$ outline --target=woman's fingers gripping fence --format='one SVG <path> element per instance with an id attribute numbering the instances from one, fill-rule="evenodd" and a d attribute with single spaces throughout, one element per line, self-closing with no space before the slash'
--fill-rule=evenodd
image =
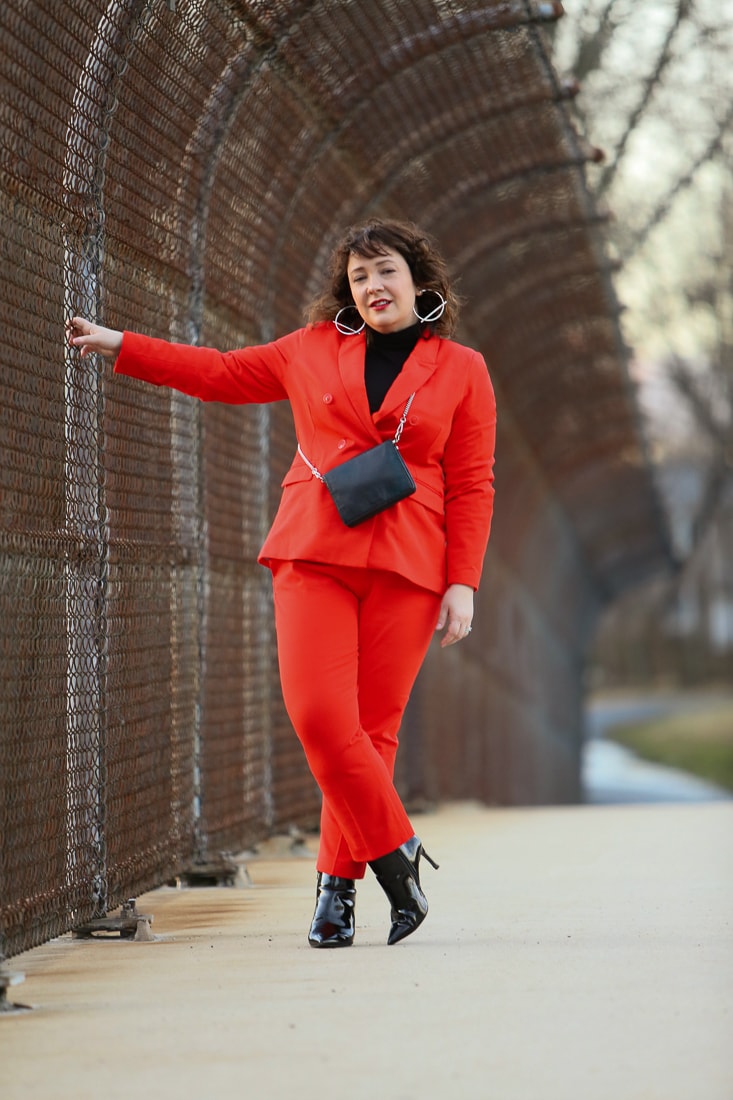
<path id="1" fill-rule="evenodd" d="M 82 317 L 76 316 L 67 321 L 65 328 L 68 342 L 71 347 L 77 349 L 82 357 L 95 353 L 112 360 L 116 358 L 121 348 L 122 342 L 122 332 L 98 325 Z"/>

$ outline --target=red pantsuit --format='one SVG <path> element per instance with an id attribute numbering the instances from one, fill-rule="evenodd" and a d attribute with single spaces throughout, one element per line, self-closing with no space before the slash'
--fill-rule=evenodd
<path id="1" fill-rule="evenodd" d="M 436 626 L 442 596 L 452 583 L 478 587 L 491 522 L 496 408 L 486 365 L 479 353 L 437 336 L 419 339 L 376 413 L 370 413 L 364 380 L 365 336 L 345 336 L 326 323 L 298 330 L 271 343 L 227 352 L 172 344 L 126 332 L 114 370 L 155 384 L 170 386 L 204 400 L 236 404 L 290 400 L 297 438 L 313 465 L 324 471 L 393 436 L 409 395 L 415 394 L 399 447 L 418 487 L 413 495 L 353 529 L 344 526 L 327 491 L 297 454 L 284 478 L 281 504 L 258 560 L 273 570 L 280 669 L 285 704 L 324 797 L 318 870 L 349 879 L 362 876 L 365 864 L 401 847 L 414 833 L 392 782 L 398 730 L 409 693 Z"/>
<path id="2" fill-rule="evenodd" d="M 391 852 L 411 837 L 414 832 L 392 782 L 399 727 L 409 694 L 436 626 L 441 597 L 390 572 L 299 562 L 273 562 L 274 594 L 281 681 L 286 708 L 304 749 L 312 772 L 322 792 L 323 802 L 318 870 L 347 878 L 363 878 L 366 862 Z"/>

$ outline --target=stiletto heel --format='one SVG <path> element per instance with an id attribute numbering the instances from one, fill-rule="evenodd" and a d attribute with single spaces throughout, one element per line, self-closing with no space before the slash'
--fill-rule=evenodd
<path id="1" fill-rule="evenodd" d="M 414 836 L 394 851 L 369 863 L 390 903 L 392 924 L 387 942 L 391 946 L 408 936 L 424 921 L 428 911 L 428 903 L 420 885 L 419 865 L 422 854 L 436 870 L 438 866 L 425 852 L 418 837 Z"/>
<path id="2" fill-rule="evenodd" d="M 422 855 L 427 861 L 435 870 L 439 869 L 439 865 L 431 857 L 423 847 L 422 850 Z"/>
<path id="3" fill-rule="evenodd" d="M 327 873 L 317 872 L 316 906 L 308 937 L 308 941 L 313 948 L 333 948 L 351 946 L 355 936 L 355 898 L 356 892 L 354 880 L 331 875 Z"/>

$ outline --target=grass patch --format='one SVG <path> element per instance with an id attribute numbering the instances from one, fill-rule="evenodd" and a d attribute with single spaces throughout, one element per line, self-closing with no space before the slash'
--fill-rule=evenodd
<path id="1" fill-rule="evenodd" d="M 608 738 L 627 747 L 646 760 L 683 770 L 733 792 L 733 703 L 705 710 L 691 711 L 617 727 L 608 731 Z"/>

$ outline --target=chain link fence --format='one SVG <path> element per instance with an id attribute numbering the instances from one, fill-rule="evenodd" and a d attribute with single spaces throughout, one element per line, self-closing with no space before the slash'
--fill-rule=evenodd
<path id="1" fill-rule="evenodd" d="M 429 655 L 404 724 L 399 784 L 414 805 L 452 796 L 504 803 L 577 798 L 583 653 L 600 604 L 664 559 L 665 546 L 620 348 L 613 293 L 582 171 L 589 156 L 567 121 L 565 88 L 549 65 L 540 24 L 560 14 L 560 4 L 520 2 L 262 0 L 6 0 L 0 11 L 1 440 L 0 499 L 0 955 L 13 955 L 94 917 L 199 862 L 250 846 L 275 831 L 317 823 L 318 797 L 283 709 L 277 679 L 268 573 L 255 564 L 294 445 L 289 409 L 208 406 L 131 381 L 65 350 L 63 320 L 74 312 L 173 339 L 229 347 L 267 340 L 301 323 L 302 309 L 320 285 L 328 251 L 345 225 L 372 213 L 414 218 L 438 239 L 467 299 L 462 337 L 486 354 L 499 395 L 500 427 L 495 528 L 471 645 Z"/>

